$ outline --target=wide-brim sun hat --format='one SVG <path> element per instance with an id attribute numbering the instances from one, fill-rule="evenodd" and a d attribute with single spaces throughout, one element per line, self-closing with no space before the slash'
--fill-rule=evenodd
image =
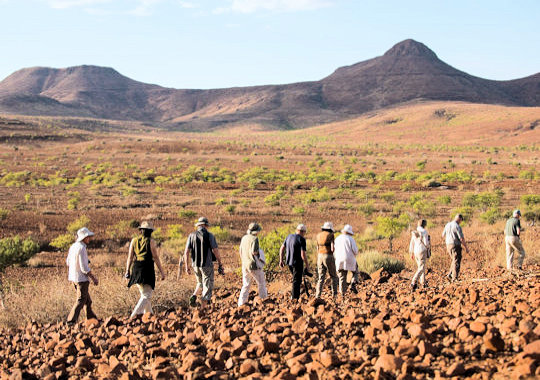
<path id="1" fill-rule="evenodd" d="M 296 228 L 297 231 L 301 231 L 306 232 L 307 230 L 307 226 L 306 228 L 305 224 L 299 224 Z"/>
<path id="2" fill-rule="evenodd" d="M 154 228 L 151 222 L 147 221 L 143 221 L 138 228 L 140 229 L 144 229 L 154 231 Z"/>
<path id="3" fill-rule="evenodd" d="M 256 232 L 261 231 L 262 228 L 261 227 L 258 223 L 250 223 L 249 227 L 248 228 L 248 232 Z"/>
<path id="4" fill-rule="evenodd" d="M 87 237 L 96 235 L 86 227 L 83 227 L 77 231 L 77 242 L 81 242 L 83 240 Z"/>
<path id="5" fill-rule="evenodd" d="M 517 217 L 518 215 L 521 216 L 521 211 L 518 209 L 517 209 L 513 211 L 513 217 Z"/>
<path id="6" fill-rule="evenodd" d="M 344 233 L 351 235 L 354 235 L 353 229 L 351 225 L 348 224 L 344 226 L 341 232 Z"/>
<path id="7" fill-rule="evenodd" d="M 196 227 L 204 225 L 209 225 L 209 222 L 207 218 L 205 217 L 200 217 L 195 225 Z"/>
<path id="8" fill-rule="evenodd" d="M 333 232 L 335 232 L 333 226 L 334 225 L 330 222 L 325 222 L 321 228 L 323 230 L 329 230 Z"/>

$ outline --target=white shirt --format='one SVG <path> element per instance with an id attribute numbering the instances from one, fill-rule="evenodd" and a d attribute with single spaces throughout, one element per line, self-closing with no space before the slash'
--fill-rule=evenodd
<path id="1" fill-rule="evenodd" d="M 334 244 L 334 257 L 336 266 L 336 270 L 356 271 L 357 267 L 356 256 L 358 253 L 358 248 L 354 239 L 351 235 L 346 234 L 342 234 L 336 238 Z"/>
<path id="2" fill-rule="evenodd" d="M 430 243 L 427 230 L 420 226 L 418 226 L 416 231 L 413 231 L 412 234 L 409 248 L 409 252 L 416 254 L 424 253 L 428 248 Z M 417 236 L 414 235 L 419 235 Z"/>
<path id="3" fill-rule="evenodd" d="M 74 282 L 88 282 L 89 280 L 87 275 L 90 271 L 88 258 L 87 253 L 86 245 L 82 242 L 76 242 L 70 247 L 68 255 L 66 261 L 68 268 L 68 280 Z"/>

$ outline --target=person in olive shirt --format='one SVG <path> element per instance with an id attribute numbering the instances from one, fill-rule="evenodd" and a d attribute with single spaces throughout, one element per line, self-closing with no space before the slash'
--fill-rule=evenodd
<path id="1" fill-rule="evenodd" d="M 513 257 L 514 259 L 514 252 L 519 252 L 517 267 L 520 270 L 522 270 L 523 263 L 525 256 L 525 252 L 520 239 L 521 233 L 524 230 L 521 228 L 520 221 L 521 214 L 520 210 L 514 210 L 513 215 L 507 222 L 505 228 L 505 240 L 506 250 L 507 270 L 513 270 L 514 268 Z"/>
<path id="2" fill-rule="evenodd" d="M 339 279 L 337 275 L 334 256 L 333 257 L 334 249 L 334 233 L 333 224 L 330 222 L 325 222 L 323 226 L 321 227 L 322 231 L 318 233 L 316 239 L 317 243 L 318 259 L 317 261 L 318 277 L 316 292 L 315 296 L 320 298 L 323 289 L 326 275 L 328 273 L 331 279 L 331 288 L 333 297 L 337 297 Z"/>
<path id="3" fill-rule="evenodd" d="M 296 300 L 300 299 L 300 290 L 304 272 L 304 264 L 305 266 L 305 272 L 309 274 L 309 269 L 306 251 L 306 241 L 304 237 L 307 231 L 305 224 L 299 224 L 296 229 L 296 233 L 288 235 L 286 239 L 283 243 L 280 249 L 280 266 L 283 267 L 287 265 L 292 274 L 292 292 L 291 299 Z"/>

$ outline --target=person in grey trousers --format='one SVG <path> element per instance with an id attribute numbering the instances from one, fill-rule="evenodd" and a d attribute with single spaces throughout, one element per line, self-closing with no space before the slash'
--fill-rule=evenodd
<path id="1" fill-rule="evenodd" d="M 456 281 L 459 277 L 462 254 L 462 248 L 464 248 L 466 252 L 468 250 L 460 223 L 464 220 L 462 214 L 457 214 L 452 222 L 447 223 L 442 233 L 442 235 L 445 239 L 448 254 L 449 254 L 452 260 L 449 272 L 448 271 L 447 278 L 451 281 Z"/>

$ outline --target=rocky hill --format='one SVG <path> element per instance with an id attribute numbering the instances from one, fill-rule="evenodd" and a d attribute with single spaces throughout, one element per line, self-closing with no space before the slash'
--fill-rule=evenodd
<path id="1" fill-rule="evenodd" d="M 532 378 L 540 376 L 540 291 L 538 287 L 538 266 L 531 271 L 516 277 L 503 274 L 504 270 L 494 270 L 490 278 L 462 281 L 456 284 L 432 284 L 431 288 L 410 293 L 405 281 L 397 275 L 391 276 L 382 270 L 364 278 L 359 294 L 344 301 L 335 302 L 330 299 L 312 299 L 295 304 L 285 295 L 274 294 L 264 302 L 258 299 L 239 308 L 235 306 L 237 296 L 226 289 L 217 290 L 215 303 L 204 311 L 194 308 L 183 307 L 156 315 L 147 314 L 133 319 L 109 317 L 101 321 L 92 319 L 71 327 L 63 323 L 42 325 L 33 322 L 22 329 L 1 331 L 0 373 L 2 377 L 51 379 L 66 378 L 143 379 L 209 378 L 220 379 L 252 378 L 295 379 L 302 376 L 307 379 L 352 378 L 375 379 L 425 379 L 440 378 L 509 379 Z"/>
<path id="2" fill-rule="evenodd" d="M 14 73 L 0 82 L 0 112 L 29 115 L 71 116 L 140 121 L 182 130 L 201 130 L 237 124 L 258 124 L 268 127 L 285 129 L 305 127 L 350 118 L 369 111 L 415 100 L 438 100 L 522 106 L 540 106 L 540 73 L 529 77 L 510 81 L 494 81 L 475 77 L 454 68 L 443 62 L 426 46 L 413 40 L 406 40 L 393 47 L 382 56 L 339 69 L 329 76 L 319 81 L 289 84 L 205 90 L 179 90 L 138 82 L 123 76 L 113 69 L 93 66 L 82 66 L 58 69 L 40 67 L 23 69 Z"/>

